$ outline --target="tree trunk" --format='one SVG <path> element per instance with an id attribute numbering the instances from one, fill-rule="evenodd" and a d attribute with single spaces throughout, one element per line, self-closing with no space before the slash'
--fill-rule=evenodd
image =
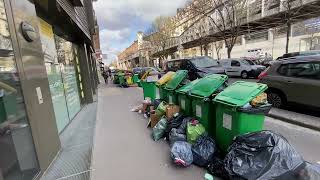
<path id="1" fill-rule="evenodd" d="M 232 47 L 227 47 L 227 50 L 228 58 L 231 58 L 231 55 Z"/>
<path id="2" fill-rule="evenodd" d="M 289 20 L 287 23 L 287 27 L 286 42 L 286 53 L 290 52 L 289 51 L 289 44 L 291 29 L 291 23 Z"/>
<path id="3" fill-rule="evenodd" d="M 205 56 L 208 56 L 208 44 L 204 45 L 204 50 Z"/>
<path id="4" fill-rule="evenodd" d="M 200 45 L 201 57 L 203 54 L 203 47 L 204 46 Z"/>

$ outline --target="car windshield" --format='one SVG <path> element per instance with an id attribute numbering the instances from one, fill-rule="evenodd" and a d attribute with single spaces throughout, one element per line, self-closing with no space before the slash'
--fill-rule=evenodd
<path id="1" fill-rule="evenodd" d="M 201 68 L 205 68 L 219 66 L 219 63 L 215 60 L 211 58 L 207 57 L 203 57 L 199 58 L 196 58 L 191 60 L 191 61 L 196 67 Z"/>

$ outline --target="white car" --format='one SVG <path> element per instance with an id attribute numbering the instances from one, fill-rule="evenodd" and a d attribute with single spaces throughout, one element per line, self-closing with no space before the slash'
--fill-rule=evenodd
<path id="1" fill-rule="evenodd" d="M 266 67 L 259 65 L 257 65 L 253 62 L 249 60 L 238 58 L 240 59 L 224 59 L 219 61 L 220 65 L 225 69 L 225 73 L 229 76 L 241 76 L 239 77 L 246 79 L 244 78 L 254 77 L 258 77 L 260 73 L 266 69 Z"/>

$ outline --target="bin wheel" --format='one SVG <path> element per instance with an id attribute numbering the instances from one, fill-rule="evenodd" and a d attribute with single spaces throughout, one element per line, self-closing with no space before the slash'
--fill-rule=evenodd
<path id="1" fill-rule="evenodd" d="M 248 77 L 248 72 L 244 71 L 242 71 L 241 74 L 241 78 L 243 79 L 247 79 Z"/>
<path id="2" fill-rule="evenodd" d="M 271 92 L 269 93 L 268 94 L 268 102 L 272 104 L 272 106 L 278 108 L 283 107 L 285 103 L 285 98 L 279 93 L 275 92 Z"/>

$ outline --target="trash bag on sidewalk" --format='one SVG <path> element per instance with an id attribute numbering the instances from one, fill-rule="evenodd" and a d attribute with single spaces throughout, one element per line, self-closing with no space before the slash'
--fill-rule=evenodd
<path id="1" fill-rule="evenodd" d="M 320 178 L 320 164 L 314 164 L 306 163 L 306 166 L 299 172 L 297 177 L 296 180 L 319 180 Z"/>
<path id="2" fill-rule="evenodd" d="M 194 120 L 190 121 L 192 122 L 188 122 L 187 127 L 187 141 L 192 144 L 193 144 L 197 141 L 198 137 L 205 133 L 205 129 L 203 125 L 198 122 L 200 121 Z"/>
<path id="3" fill-rule="evenodd" d="M 160 99 L 157 99 L 153 100 L 151 104 L 153 105 L 156 110 L 161 102 L 161 100 Z"/>
<path id="4" fill-rule="evenodd" d="M 187 128 L 187 126 L 188 122 L 192 121 L 193 118 L 191 117 L 187 117 L 183 118 L 183 120 L 181 124 L 178 129 L 179 131 L 180 132 L 184 132 L 182 133 L 186 134 Z"/>
<path id="5" fill-rule="evenodd" d="M 193 160 L 193 157 L 191 148 L 191 144 L 187 143 L 189 142 L 182 141 L 178 141 L 174 143 L 171 148 L 171 157 L 174 163 L 179 166 L 183 166 L 186 167 L 192 164 Z"/>
<path id="6" fill-rule="evenodd" d="M 186 140 L 186 135 L 180 132 L 179 131 L 178 129 L 174 128 L 172 129 L 171 130 L 169 134 L 169 142 L 171 145 L 178 141 L 186 141 L 187 139 Z"/>
<path id="7" fill-rule="evenodd" d="M 227 172 L 224 166 L 224 162 L 221 158 L 214 156 L 213 158 L 207 167 L 207 171 L 214 176 L 219 177 L 225 180 L 229 180 L 229 177 Z"/>
<path id="8" fill-rule="evenodd" d="M 167 105 L 164 101 L 162 102 L 158 105 L 158 106 L 155 111 L 158 116 L 162 116 L 166 114 L 166 109 Z"/>
<path id="9" fill-rule="evenodd" d="M 164 135 L 165 130 L 167 126 L 167 120 L 164 115 L 160 120 L 155 126 L 154 128 L 153 126 L 152 134 L 153 140 L 156 141 L 157 141 L 163 137 Z"/>
<path id="10" fill-rule="evenodd" d="M 233 144 L 229 147 L 228 152 L 224 161 L 226 169 L 231 179 L 241 178 L 244 179 L 258 179 L 262 180 L 269 179 L 292 179 L 300 168 L 305 165 L 304 161 L 300 154 L 292 147 L 284 137 L 280 135 L 270 131 L 261 131 L 257 132 L 249 133 L 239 136 L 234 139 Z"/>
<path id="11" fill-rule="evenodd" d="M 175 129 L 179 128 L 179 127 L 181 124 L 184 118 L 184 115 L 183 114 L 179 114 L 173 118 L 172 119 L 168 121 L 168 125 L 165 131 L 165 135 L 168 139 L 169 138 L 169 134 L 173 128 L 177 128 Z M 185 134 L 184 132 L 183 134 Z"/>
<path id="12" fill-rule="evenodd" d="M 206 135 L 202 135 L 195 141 L 197 142 L 193 145 L 192 146 L 192 151 L 194 160 L 193 163 L 201 167 L 206 167 L 210 162 L 213 158 L 217 150 L 216 144 L 214 140 L 208 136 Z"/>

